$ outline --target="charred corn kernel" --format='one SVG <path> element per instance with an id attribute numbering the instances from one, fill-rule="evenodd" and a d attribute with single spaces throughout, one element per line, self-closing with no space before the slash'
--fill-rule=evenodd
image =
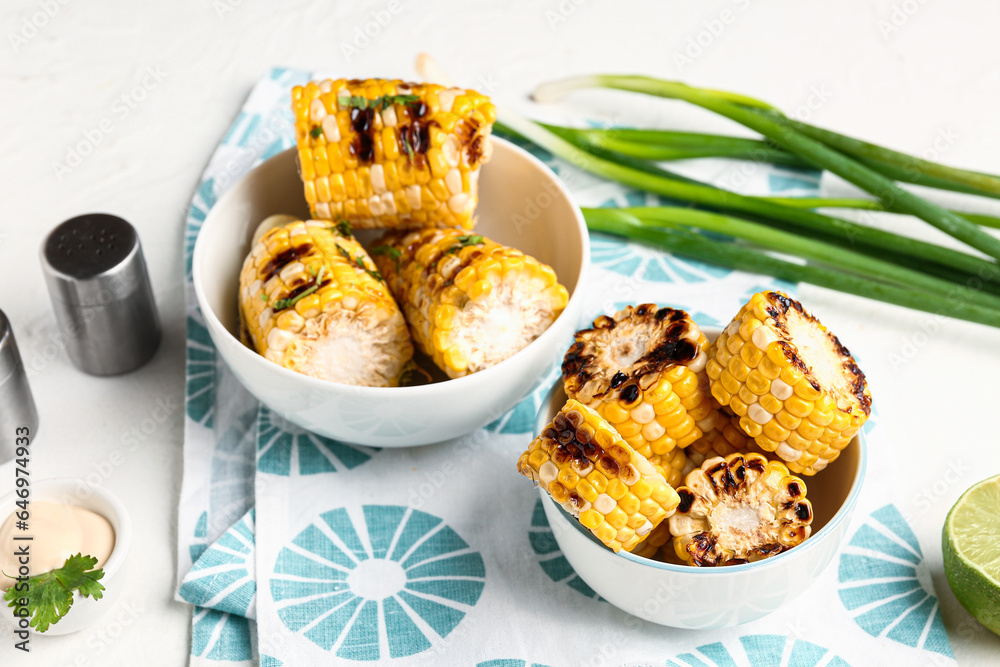
<path id="1" fill-rule="evenodd" d="M 687 563 L 699 566 L 725 565 L 760 560 L 777 554 L 796 546 L 809 537 L 813 515 L 811 503 L 806 498 L 806 486 L 802 480 L 792 475 L 784 464 L 754 453 L 735 453 L 725 457 L 712 457 L 687 475 L 684 486 L 679 489 L 680 502 L 675 514 L 667 520 L 676 554 Z"/>
<path id="2" fill-rule="evenodd" d="M 496 112 L 489 98 L 476 92 L 426 83 L 415 84 L 394 80 L 327 80 L 294 87 L 292 95 L 300 169 L 307 199 L 315 218 L 335 220 L 332 210 L 318 205 L 330 201 L 343 203 L 342 214 L 357 228 L 457 227 L 471 230 L 478 193 L 478 169 L 490 156 L 489 137 Z M 414 183 L 422 186 L 415 197 L 403 191 Z M 332 176 L 344 177 L 338 184 Z M 388 193 L 388 199 L 373 198 Z M 320 185 L 319 178 L 331 177 Z"/>
<path id="3" fill-rule="evenodd" d="M 554 499 L 611 549 L 630 551 L 673 513 L 678 501 L 677 494 L 652 464 L 623 440 L 609 423 L 592 410 L 571 398 L 519 458 L 518 471 L 547 490 Z"/>
<path id="4" fill-rule="evenodd" d="M 332 227 L 327 222 L 294 220 L 268 230 L 255 242 L 241 270 L 239 307 L 246 340 L 264 357 L 286 368 L 314 377 L 344 384 L 393 387 L 414 352 L 403 316 L 367 253 L 344 226 Z"/>
<path id="5" fill-rule="evenodd" d="M 712 411 L 712 403 L 704 373 L 708 341 L 698 327 L 684 311 L 656 307 L 655 303 L 625 307 L 613 317 L 601 316 L 594 321 L 592 328 L 577 332 L 574 343 L 565 355 L 562 367 L 563 382 L 567 395 L 591 407 L 611 423 L 645 457 L 664 457 L 677 448 L 684 448 L 704 435 L 697 423 Z"/>
<path id="6" fill-rule="evenodd" d="M 566 306 L 568 293 L 548 267 L 516 250 L 477 235 L 466 234 L 460 230 L 426 229 L 412 232 L 402 231 L 387 232 L 372 248 L 375 262 L 401 307 L 416 343 L 450 377 L 459 377 L 490 367 L 511 356 L 543 333 L 555 320 Z"/>
<path id="7" fill-rule="evenodd" d="M 868 418 L 871 408 L 871 398 L 864 375 L 841 342 L 798 303 L 782 293 L 771 291 L 754 295 L 710 347 L 706 367 L 713 397 L 738 416 L 741 429 L 762 449 L 784 460 L 794 473 L 813 475 L 836 459 Z"/>

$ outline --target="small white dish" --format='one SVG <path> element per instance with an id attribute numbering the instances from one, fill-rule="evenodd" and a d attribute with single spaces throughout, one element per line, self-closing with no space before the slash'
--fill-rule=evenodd
<path id="1" fill-rule="evenodd" d="M 803 477 L 814 510 L 813 535 L 800 545 L 784 553 L 758 562 L 714 568 L 703 568 L 659 562 L 623 551 L 616 554 L 605 546 L 575 519 L 555 503 L 544 489 L 539 489 L 546 516 L 561 550 L 577 574 L 604 599 L 625 612 L 660 625 L 689 629 L 722 628 L 754 621 L 776 610 L 796 597 L 818 578 L 838 551 L 854 511 L 866 472 L 867 448 L 863 433 L 859 433 L 836 460 L 815 477 Z M 568 399 L 559 381 L 542 405 L 536 418 L 535 433 L 540 433 Z M 719 332 L 704 330 L 710 340 Z"/>
<path id="2" fill-rule="evenodd" d="M 257 224 L 272 214 L 288 213 L 309 218 L 297 169 L 295 149 L 287 150 L 255 168 L 215 204 L 200 230 L 193 254 L 193 284 L 207 328 L 220 355 L 240 382 L 263 403 L 289 421 L 315 433 L 351 443 L 382 447 L 407 447 L 443 441 L 463 435 L 499 418 L 528 394 L 544 370 L 560 362 L 578 322 L 584 297 L 580 289 L 589 260 L 589 240 L 583 216 L 558 178 L 543 163 L 512 143 L 493 137 L 493 156 L 481 170 L 476 232 L 501 243 L 508 244 L 552 266 L 571 295 L 567 307 L 547 331 L 515 355 L 493 367 L 465 377 L 414 387 L 356 387 L 320 380 L 290 371 L 269 361 L 241 343 L 238 336 L 238 275 Z"/>
<path id="3" fill-rule="evenodd" d="M 30 502 L 47 501 L 79 506 L 107 518 L 115 532 L 115 543 L 111 554 L 103 567 L 104 575 L 100 581 L 105 588 L 102 599 L 84 598 L 76 591 L 73 604 L 65 616 L 43 633 L 33 633 L 39 636 L 59 636 L 73 633 L 91 626 L 113 607 L 125 584 L 125 570 L 132 537 L 131 520 L 123 503 L 109 491 L 100 486 L 90 486 L 84 479 L 70 478 L 54 478 L 34 481 L 31 486 Z M 0 523 L 16 510 L 17 494 L 13 491 L 0 498 Z M 8 624 L 14 621 L 7 612 Z"/>

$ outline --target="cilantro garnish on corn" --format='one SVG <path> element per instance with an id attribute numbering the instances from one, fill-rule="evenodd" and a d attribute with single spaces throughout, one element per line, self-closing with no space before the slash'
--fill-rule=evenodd
<path id="1" fill-rule="evenodd" d="M 386 284 L 363 248 L 351 235 L 349 226 L 312 220 L 292 222 L 270 229 L 254 245 L 242 268 L 240 276 L 240 311 L 247 339 L 258 352 L 273 362 L 300 373 L 344 384 L 375 386 L 394 386 L 413 351 L 405 321 Z"/>
<path id="2" fill-rule="evenodd" d="M 489 98 L 474 91 L 437 85 L 378 79 L 329 79 L 292 88 L 292 103 L 295 119 L 300 173 L 313 218 L 327 220 L 346 219 L 357 228 L 456 227 L 471 229 L 478 190 L 479 167 L 490 158 L 489 135 L 497 113 Z"/>
<path id="3" fill-rule="evenodd" d="M 657 307 L 654 303 L 637 306 L 627 306 L 612 317 L 602 315 L 594 321 L 592 328 L 579 331 L 562 364 L 562 375 L 567 395 L 594 409 L 615 428 L 630 445 L 647 458 L 667 455 L 676 448 L 684 448 L 700 438 L 712 411 L 712 399 L 702 378 L 707 358 L 708 341 L 694 322 L 684 311 Z"/>
<path id="4" fill-rule="evenodd" d="M 698 566 L 726 565 L 758 560 L 778 554 L 801 543 L 811 534 L 812 505 L 806 498 L 806 486 L 802 480 L 791 475 L 785 465 L 754 453 L 745 454 L 735 453 L 725 458 L 713 457 L 688 474 L 684 485 L 677 490 L 680 500 L 675 514 L 667 520 L 677 555 L 686 562 Z"/>
<path id="5" fill-rule="evenodd" d="M 674 511 L 679 501 L 678 495 L 651 463 L 621 438 L 612 426 L 595 412 L 571 398 L 518 459 L 518 471 L 547 490 L 553 499 L 611 549 L 631 551 Z"/>
<path id="6" fill-rule="evenodd" d="M 837 458 L 870 415 L 871 399 L 866 380 L 847 348 L 799 303 L 781 292 L 769 291 L 754 295 L 712 344 L 707 368 L 713 397 L 739 417 L 740 428 L 762 449 L 779 457 L 796 473 L 813 475 Z"/>
<path id="7" fill-rule="evenodd" d="M 456 378 L 488 368 L 512 356 L 539 336 L 554 322 L 568 302 L 568 291 L 559 282 L 552 268 L 517 250 L 497 243 L 487 238 L 454 229 L 426 229 L 412 232 L 398 231 L 389 232 L 376 242 L 375 262 L 402 309 L 416 343 L 449 377 Z"/>

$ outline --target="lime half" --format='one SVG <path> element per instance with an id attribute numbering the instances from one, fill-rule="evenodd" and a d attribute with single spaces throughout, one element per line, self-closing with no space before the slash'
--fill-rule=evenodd
<path id="1" fill-rule="evenodd" d="M 1000 636 L 1000 475 L 978 483 L 965 492 L 951 510 L 944 525 L 942 540 L 945 573 L 952 591 L 968 612 L 987 628 Z"/>

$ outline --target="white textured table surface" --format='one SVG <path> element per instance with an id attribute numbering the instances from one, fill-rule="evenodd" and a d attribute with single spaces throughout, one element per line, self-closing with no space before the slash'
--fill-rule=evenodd
<path id="1" fill-rule="evenodd" d="M 5 0 L 0 11 L 0 128 L 0 268 L 0 306 L 13 322 L 42 418 L 32 471 L 34 477 L 83 476 L 107 486 L 126 502 L 137 525 L 127 589 L 119 606 L 94 629 L 63 638 L 36 639 L 30 657 L 13 650 L 10 637 L 0 637 L 0 664 L 67 665 L 182 665 L 188 657 L 189 608 L 173 601 L 175 517 L 181 474 L 184 327 L 181 282 L 182 218 L 200 172 L 253 82 L 272 64 L 323 69 L 358 75 L 413 76 L 413 56 L 426 49 L 462 84 L 486 88 L 501 102 L 527 109 L 520 101 L 537 81 L 564 75 L 599 71 L 640 72 L 749 93 L 789 110 L 802 108 L 815 122 L 912 152 L 936 151 L 940 160 L 967 167 L 1000 172 L 997 73 L 1000 57 L 994 41 L 1000 5 L 986 1 L 950 3 L 915 0 L 842 0 L 823 9 L 812 3 L 768 3 L 740 0 L 617 3 L 591 0 L 372 2 L 363 10 L 312 0 L 266 3 L 262 0 L 179 0 L 169 3 L 81 0 Z M 942 572 L 939 534 L 946 512 L 967 486 L 1000 470 L 1000 450 L 989 422 L 1000 400 L 1000 333 L 804 286 L 800 295 L 863 360 L 882 419 L 896 433 L 901 509 L 910 516 L 928 557 L 957 659 L 961 665 L 993 665 L 1000 661 L 1000 639 L 977 626 L 952 597 Z M 167 338 L 152 363 L 116 380 L 91 378 L 72 368 L 58 342 L 38 260 L 38 248 L 49 229 L 68 217 L 93 210 L 121 214 L 139 228 Z M 655 117 L 676 127 L 722 128 L 719 122 L 675 105 L 656 105 Z M 392 17 L 365 46 L 353 42 L 375 11 Z M 899 218 L 892 225 L 936 239 L 921 223 Z M 12 474 L 0 468 L 0 492 L 11 488 Z M 646 101 L 619 96 L 608 99 L 637 107 Z"/>

